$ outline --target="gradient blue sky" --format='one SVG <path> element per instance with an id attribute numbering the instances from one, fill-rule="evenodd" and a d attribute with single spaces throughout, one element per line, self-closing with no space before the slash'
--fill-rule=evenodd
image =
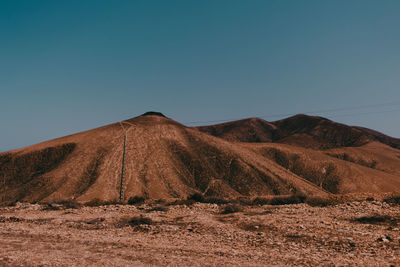
<path id="1" fill-rule="evenodd" d="M 133 117 L 150 110 L 159 111 L 180 122 L 220 120 L 279 114 L 305 113 L 311 111 L 379 104 L 379 106 L 353 110 L 345 110 L 319 114 L 337 121 L 375 129 L 396 137 L 400 137 L 399 117 L 400 113 L 400 0 L 314 0 L 275 0 L 159 1 L 71 1 L 1 1 L 0 5 L 0 152 L 13 149 Z M 279 115 L 265 118 L 274 121 L 283 117 Z"/>

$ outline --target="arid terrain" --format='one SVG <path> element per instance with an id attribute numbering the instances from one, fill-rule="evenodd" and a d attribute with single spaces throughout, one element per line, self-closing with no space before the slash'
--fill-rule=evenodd
<path id="1" fill-rule="evenodd" d="M 399 266 L 400 259 L 400 140 L 366 128 L 343 125 L 324 118 L 300 115 L 274 122 L 254 118 L 203 127 L 187 127 L 159 113 L 151 112 L 131 119 L 19 149 L 0 153 L 0 264 L 19 266 L 88 266 L 92 265 L 133 266 L 165 265 L 180 266 L 279 266 L 283 265 L 316 266 Z"/>
<path id="2" fill-rule="evenodd" d="M 61 205 L 46 205 L 18 203 L 13 207 L 0 207 L 0 264 L 14 266 L 163 266 L 283 266 L 398 266 L 400 262 L 400 209 L 398 205 L 370 199 L 367 201 L 354 201 L 322 207 L 305 204 L 275 205 L 207 204 L 202 203 L 169 205 L 165 203 L 126 205 L 111 205 L 92 207 L 66 208 Z"/>
<path id="3" fill-rule="evenodd" d="M 308 196 L 327 197 L 331 194 L 400 192 L 400 140 L 367 129 L 339 124 L 323 118 L 300 115 L 272 123 L 256 118 L 205 127 L 187 127 L 158 113 L 153 112 L 124 121 L 34 145 L 21 149 L 0 153 L 0 203 L 27 202 L 46 202 L 68 200 L 76 200 L 83 203 L 96 199 L 126 203 L 130 198 L 138 196 L 148 199 L 173 198 L 184 198 L 196 192 L 209 196 L 227 198 L 293 194 L 302 193 Z"/>

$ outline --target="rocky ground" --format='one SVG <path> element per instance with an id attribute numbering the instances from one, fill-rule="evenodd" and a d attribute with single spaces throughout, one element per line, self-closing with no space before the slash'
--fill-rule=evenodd
<path id="1" fill-rule="evenodd" d="M 166 265 L 179 266 L 294 266 L 400 266 L 400 206 L 378 201 L 358 201 L 324 207 L 313 207 L 306 204 L 250 206 L 206 204 L 198 203 L 190 205 L 143 204 L 139 205 L 114 205 L 68 209 L 61 206 L 17 203 L 14 207 L 0 207 L 0 265 L 13 266 L 89 266 L 93 265 L 122 266 L 162 266 Z"/>

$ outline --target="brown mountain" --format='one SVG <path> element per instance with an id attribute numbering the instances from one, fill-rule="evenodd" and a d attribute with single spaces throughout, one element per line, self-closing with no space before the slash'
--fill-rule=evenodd
<path id="1" fill-rule="evenodd" d="M 253 118 L 219 124 L 215 125 L 194 127 L 201 131 L 230 141 L 247 142 L 272 142 L 290 144 L 308 148 L 321 149 L 344 147 L 361 146 L 373 141 L 377 141 L 395 148 L 400 148 L 400 139 L 390 137 L 378 132 L 366 128 L 349 126 L 334 122 L 328 119 L 316 116 L 309 116 L 301 114 L 278 121 L 270 122 L 257 118 Z"/>
<path id="2" fill-rule="evenodd" d="M 0 201 L 46 201 L 75 199 L 84 202 L 98 198 L 102 200 L 118 200 L 121 194 L 124 202 L 135 195 L 153 199 L 166 198 L 184 198 L 195 192 L 200 192 L 208 196 L 223 197 L 285 195 L 300 192 L 310 195 L 327 196 L 331 193 L 354 193 L 367 192 L 376 193 L 400 191 L 400 150 L 385 144 L 389 142 L 396 147 L 396 139 L 382 136 L 375 132 L 369 132 L 363 128 L 351 127 L 320 118 L 301 115 L 271 123 L 258 119 L 251 119 L 211 126 L 193 128 L 187 127 L 156 112 L 151 112 L 132 119 L 0 154 Z M 124 150 L 124 137 L 126 133 L 126 144 Z"/>
<path id="3" fill-rule="evenodd" d="M 184 126 L 159 114 L 150 113 L 123 122 L 60 138 L 21 149 L 0 154 L 1 200 L 6 201 L 40 201 L 74 199 L 81 201 L 87 201 L 97 198 L 104 200 L 118 200 L 120 192 L 124 142 L 123 138 L 125 131 L 127 138 L 126 143 L 123 194 L 124 201 L 134 196 L 141 196 L 154 199 L 163 198 L 183 198 L 195 192 L 201 192 L 208 196 L 228 197 L 290 194 L 299 191 L 309 194 L 326 194 L 324 190 L 300 177 L 291 173 L 272 161 L 248 149 L 233 145 L 226 141 Z"/>

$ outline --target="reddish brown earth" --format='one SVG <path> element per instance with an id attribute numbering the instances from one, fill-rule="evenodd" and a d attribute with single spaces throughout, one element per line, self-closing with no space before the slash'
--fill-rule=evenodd
<path id="1" fill-rule="evenodd" d="M 282 143 L 317 149 L 323 149 L 354 146 L 361 146 L 370 142 L 376 141 L 398 149 L 400 148 L 400 139 L 387 136 L 383 134 L 373 130 L 361 127 L 354 127 L 334 122 L 328 119 L 322 117 L 299 114 L 279 121 L 269 122 L 259 118 L 252 118 L 213 125 L 196 127 L 198 130 L 230 141 L 243 142 L 267 142 Z"/>

